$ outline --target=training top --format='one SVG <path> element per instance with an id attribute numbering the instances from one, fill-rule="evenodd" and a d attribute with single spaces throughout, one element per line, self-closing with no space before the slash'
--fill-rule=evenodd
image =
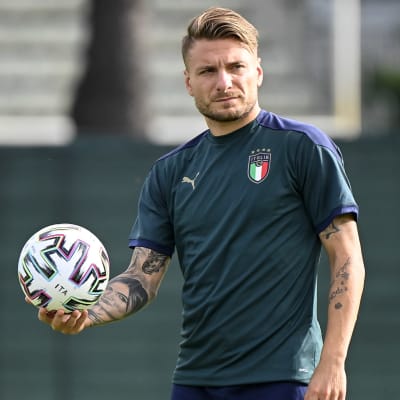
<path id="1" fill-rule="evenodd" d="M 319 360 L 322 344 L 321 333 L 316 314 L 316 284 L 321 245 L 318 234 L 327 227 L 336 216 L 351 212 L 357 219 L 358 211 L 344 167 L 340 151 L 331 139 L 315 127 L 281 117 L 262 110 L 254 121 L 229 135 L 215 137 L 208 130 L 162 157 L 154 163 L 144 183 L 139 201 L 137 218 L 130 234 L 128 245 L 145 247 L 170 256 L 176 250 L 184 280 L 182 293 L 183 315 L 180 349 L 173 380 L 177 385 L 219 386 L 284 381 L 308 382 Z"/>

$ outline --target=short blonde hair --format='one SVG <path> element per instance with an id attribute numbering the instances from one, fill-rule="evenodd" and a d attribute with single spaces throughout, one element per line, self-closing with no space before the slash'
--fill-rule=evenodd
<path id="1" fill-rule="evenodd" d="M 203 39 L 211 40 L 232 38 L 239 41 L 247 47 L 249 51 L 256 55 L 258 50 L 258 31 L 252 24 L 239 14 L 231 9 L 215 7 L 212 7 L 203 12 L 203 13 L 192 19 L 187 28 L 187 34 L 183 37 L 182 44 L 182 55 L 185 65 L 188 52 L 196 40 Z"/>

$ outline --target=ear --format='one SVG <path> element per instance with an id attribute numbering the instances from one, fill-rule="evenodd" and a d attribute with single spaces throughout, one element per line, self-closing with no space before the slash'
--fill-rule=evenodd
<path id="1" fill-rule="evenodd" d="M 190 75 L 186 68 L 184 71 L 184 76 L 185 86 L 187 91 L 190 96 L 193 96 L 193 93 L 190 81 Z"/>
<path id="2" fill-rule="evenodd" d="M 263 69 L 261 65 L 261 58 L 258 58 L 258 64 L 257 68 L 258 76 L 258 81 L 257 83 L 258 87 L 261 87 L 263 80 Z"/>

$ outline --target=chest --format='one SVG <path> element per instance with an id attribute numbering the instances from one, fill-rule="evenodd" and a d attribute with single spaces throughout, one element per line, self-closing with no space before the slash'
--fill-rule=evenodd
<path id="1" fill-rule="evenodd" d="M 174 189 L 171 194 L 170 203 L 170 209 L 175 229 L 177 235 L 192 232 L 200 232 L 206 234 L 218 226 L 228 229 L 239 222 L 244 225 L 247 221 L 266 220 L 282 213 L 286 213 L 292 208 L 298 206 L 299 197 L 295 187 L 295 180 L 290 163 L 283 149 L 276 148 L 267 142 L 247 146 L 234 146 L 223 148 L 210 148 L 206 151 L 197 153 L 177 170 L 174 179 Z"/>

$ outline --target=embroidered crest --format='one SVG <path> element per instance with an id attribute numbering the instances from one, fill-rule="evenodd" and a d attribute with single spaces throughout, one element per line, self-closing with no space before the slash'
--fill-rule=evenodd
<path id="1" fill-rule="evenodd" d="M 257 149 L 256 151 L 252 151 L 252 153 L 249 157 L 248 166 L 248 176 L 251 181 L 258 184 L 264 181 L 268 175 L 270 169 L 271 161 L 271 154 L 270 150 L 262 149 L 263 150 Z"/>

